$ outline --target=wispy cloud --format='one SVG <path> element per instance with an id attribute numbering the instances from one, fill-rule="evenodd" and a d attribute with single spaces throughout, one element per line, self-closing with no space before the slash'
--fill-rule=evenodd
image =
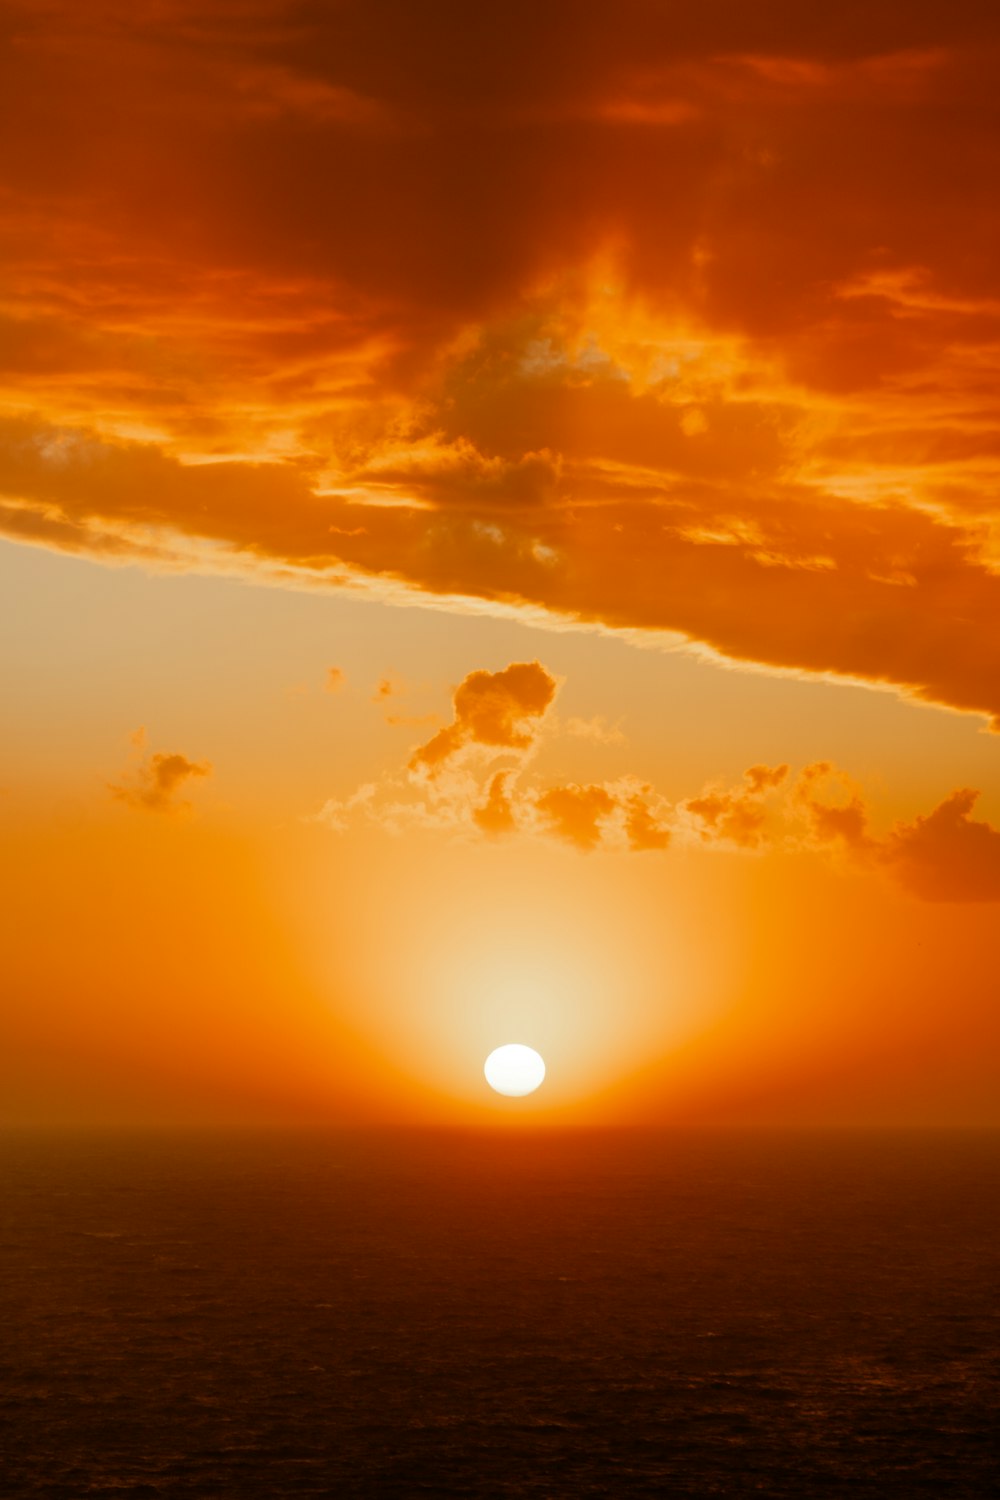
<path id="1" fill-rule="evenodd" d="M 180 792 L 187 784 L 210 775 L 213 768 L 209 762 L 195 762 L 178 752 L 147 752 L 145 730 L 141 729 L 130 738 L 139 758 L 123 774 L 119 782 L 110 784 L 108 788 L 113 798 L 136 810 L 158 813 L 174 813 L 188 809 L 191 804 L 181 799 Z"/>

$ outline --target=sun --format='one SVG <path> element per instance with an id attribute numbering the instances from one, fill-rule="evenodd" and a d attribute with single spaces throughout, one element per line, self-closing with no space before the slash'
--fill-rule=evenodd
<path id="1" fill-rule="evenodd" d="M 492 1090 L 507 1096 L 518 1097 L 532 1093 L 540 1086 L 546 1075 L 545 1063 L 540 1054 L 529 1046 L 513 1043 L 501 1046 L 490 1053 L 484 1064 L 484 1074 Z"/>

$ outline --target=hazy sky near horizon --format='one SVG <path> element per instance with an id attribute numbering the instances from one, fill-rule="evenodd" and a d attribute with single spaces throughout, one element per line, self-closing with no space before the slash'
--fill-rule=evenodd
<path id="1" fill-rule="evenodd" d="M 0 581 L 2 990 L 0 1119 L 16 1122 L 234 1121 L 1000 1123 L 996 947 L 1000 900 L 1000 25 L 992 5 L 667 5 L 628 0 L 613 9 L 561 0 L 488 9 L 382 0 L 5 0 L 0 9 Z M 543 1051 L 549 1078 L 530 1100 L 497 1101 L 481 1078 L 485 1053 L 511 1039 Z"/>

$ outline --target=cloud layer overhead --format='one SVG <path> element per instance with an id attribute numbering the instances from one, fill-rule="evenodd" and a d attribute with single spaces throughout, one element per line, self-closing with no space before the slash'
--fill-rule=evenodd
<path id="1" fill-rule="evenodd" d="M 0 307 L 0 533 L 13 539 L 119 562 L 244 573 L 268 580 L 454 600 L 620 629 L 659 631 L 743 663 L 859 680 L 1000 720 L 1000 421 L 995 394 L 1000 367 L 1000 22 L 992 5 L 848 7 L 821 17 L 803 6 L 709 4 L 692 11 L 629 0 L 610 13 L 561 1 L 480 11 L 453 3 L 165 0 L 138 8 L 113 0 L 8 4 L 1 191 L 5 272 Z"/>

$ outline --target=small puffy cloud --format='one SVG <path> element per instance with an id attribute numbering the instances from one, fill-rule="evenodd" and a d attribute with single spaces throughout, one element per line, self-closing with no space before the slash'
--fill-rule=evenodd
<path id="1" fill-rule="evenodd" d="M 710 792 L 686 802 L 685 808 L 701 822 L 700 835 L 706 842 L 714 840 L 728 841 L 744 847 L 757 847 L 761 841 L 765 817 L 763 809 L 743 794 L 727 792 Z"/>
<path id="2" fill-rule="evenodd" d="M 145 755 L 135 769 L 123 776 L 121 783 L 108 784 L 112 797 L 135 809 L 153 812 L 174 812 L 187 808 L 189 804 L 179 799 L 178 793 L 187 782 L 210 775 L 213 767 L 207 762 L 194 762 L 178 752 L 158 752 L 149 756 Z M 130 739 L 138 751 L 143 752 L 145 744 L 145 731 L 141 729 Z"/>
<path id="3" fill-rule="evenodd" d="M 821 761 L 806 766 L 799 775 L 792 791 L 792 802 L 806 818 L 815 841 L 822 845 L 838 845 L 855 854 L 871 854 L 877 846 L 868 831 L 868 811 L 860 790 L 847 774 L 829 762 Z"/>
<path id="4" fill-rule="evenodd" d="M 769 767 L 763 764 L 758 764 L 748 768 L 744 775 L 745 782 L 750 792 L 754 794 L 762 794 L 769 790 L 778 788 L 786 779 L 789 772 L 789 767 L 786 763 L 775 767 Z"/>
<path id="5" fill-rule="evenodd" d="M 347 831 L 353 814 L 360 810 L 370 812 L 378 790 L 376 783 L 366 783 L 361 786 L 349 797 L 343 800 L 329 799 L 319 811 L 309 821 L 323 824 L 335 832 L 342 833 Z"/>
<path id="6" fill-rule="evenodd" d="M 557 689 L 556 679 L 538 661 L 513 663 L 499 672 L 471 671 L 455 690 L 453 720 L 413 753 L 407 766 L 362 786 L 344 800 L 330 800 L 313 820 L 343 832 L 358 815 L 394 833 L 407 826 L 495 838 L 520 834 L 555 838 L 586 854 L 598 850 L 665 851 L 676 836 L 710 848 L 759 851 L 803 848 L 803 842 L 817 853 L 848 854 L 864 869 L 884 871 L 914 896 L 929 901 L 1000 901 L 1000 830 L 971 816 L 978 792 L 958 789 L 930 813 L 898 825 L 885 837 L 875 835 L 862 791 L 846 772 L 827 760 L 809 763 L 791 782 L 788 764 L 752 764 L 735 787 L 710 782 L 700 793 L 671 807 L 654 787 L 627 774 L 612 782 L 542 785 L 528 778 L 528 757 Z M 211 768 L 175 754 L 147 756 L 143 730 L 132 739 L 142 762 L 133 777 L 110 790 L 120 801 L 153 811 L 179 806 L 175 793 L 189 778 L 206 775 Z M 385 701 L 402 688 L 390 675 L 378 686 L 376 701 Z M 491 763 L 497 754 L 514 756 L 515 764 L 498 770 Z M 461 754 L 472 747 L 488 753 L 475 756 Z"/>
<path id="7" fill-rule="evenodd" d="M 377 704 L 383 704 L 403 690 L 403 683 L 396 673 L 391 672 L 384 675 L 377 683 L 373 693 L 371 701 Z"/>
<path id="8" fill-rule="evenodd" d="M 964 788 L 955 791 L 930 813 L 895 827 L 886 843 L 883 856 L 892 872 L 906 890 L 924 900 L 940 902 L 975 902 L 1000 901 L 1000 832 L 987 822 L 973 819 L 970 815 L 979 794 L 975 790 Z"/>
<path id="9" fill-rule="evenodd" d="M 616 783 L 551 786 L 541 793 L 529 790 L 519 792 L 514 789 L 515 771 L 500 771 L 491 778 L 486 801 L 474 807 L 471 818 L 478 829 L 492 837 L 515 832 L 522 828 L 569 842 L 584 853 L 600 848 L 626 848 L 635 852 L 667 849 L 672 834 L 662 821 L 664 805 L 653 789 L 629 776 Z"/>
<path id="10" fill-rule="evenodd" d="M 727 790 L 710 788 L 682 805 L 695 820 L 701 841 L 729 843 L 748 850 L 760 847 L 766 836 L 767 812 L 763 800 L 767 794 L 781 786 L 788 774 L 788 766 L 784 764 L 774 767 L 758 764 L 749 768 L 744 774 L 742 787 Z"/>
<path id="11" fill-rule="evenodd" d="M 333 693 L 339 692 L 345 685 L 347 679 L 344 670 L 336 666 L 331 666 L 327 671 L 324 686 L 326 692 Z"/>
<path id="12" fill-rule="evenodd" d="M 608 821 L 618 806 L 617 801 L 605 787 L 598 785 L 579 786 L 571 784 L 552 788 L 536 799 L 535 805 L 548 829 L 584 852 L 590 852 L 598 847 L 602 838 L 602 825 Z"/>
<path id="13" fill-rule="evenodd" d="M 555 680 L 537 660 L 525 663 L 512 663 L 500 672 L 472 671 L 460 684 L 454 693 L 454 720 L 415 751 L 409 763 L 411 772 L 433 777 L 446 763 L 467 746 L 475 745 L 503 751 L 526 751 L 532 747 L 537 726 L 553 701 L 557 685 Z"/>

